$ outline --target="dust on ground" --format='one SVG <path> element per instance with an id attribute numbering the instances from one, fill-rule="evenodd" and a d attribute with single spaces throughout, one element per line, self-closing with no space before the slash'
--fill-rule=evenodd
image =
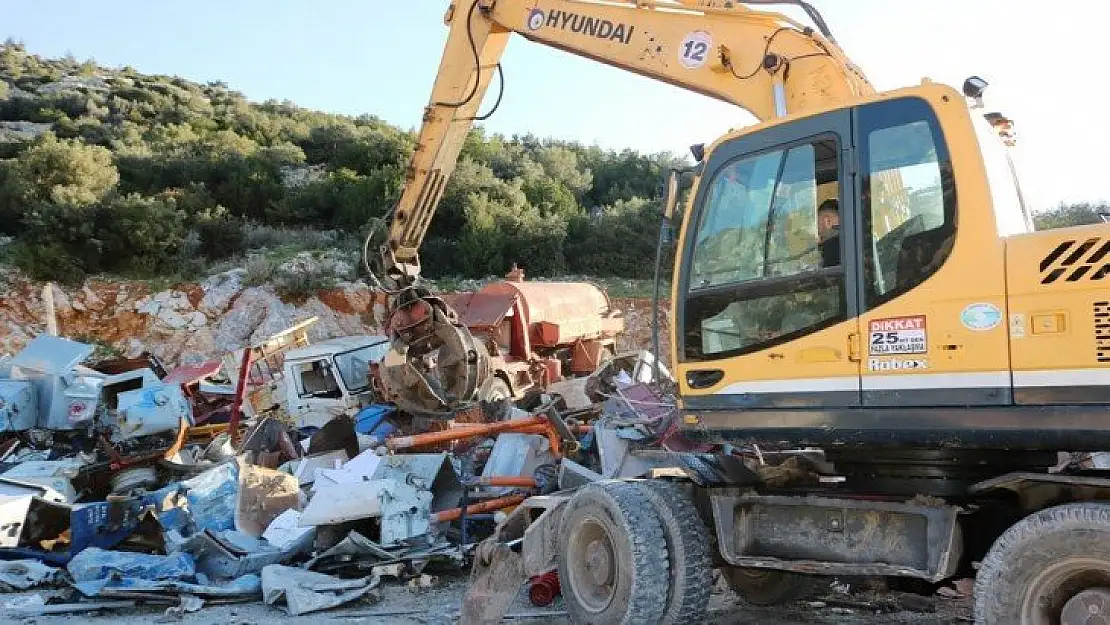
<path id="1" fill-rule="evenodd" d="M 258 602 L 220 605 L 207 604 L 198 612 L 177 616 L 165 615 L 166 606 L 146 606 L 120 610 L 12 619 L 0 614 L 0 623 L 17 623 L 21 625 L 73 625 L 86 622 L 98 625 L 144 625 L 148 623 L 180 623 L 186 625 L 265 625 L 271 623 L 295 623 L 307 625 L 330 623 L 395 623 L 399 625 L 451 624 L 457 622 L 469 579 L 467 571 L 440 576 L 431 588 L 419 588 L 387 583 L 378 588 L 376 599 L 349 604 L 329 611 L 294 617 L 286 615 L 282 609 Z M 953 625 L 971 622 L 969 600 L 888 592 L 865 592 L 850 594 L 832 591 L 793 604 L 770 607 L 757 607 L 745 604 L 731 591 L 718 585 L 711 599 L 707 623 L 718 625 Z M 531 606 L 522 587 L 508 613 L 505 623 L 524 622 L 570 625 L 560 597 L 544 609 Z"/>

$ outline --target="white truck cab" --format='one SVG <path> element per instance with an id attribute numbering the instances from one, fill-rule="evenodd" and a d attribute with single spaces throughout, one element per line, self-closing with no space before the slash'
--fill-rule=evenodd
<path id="1" fill-rule="evenodd" d="M 386 336 L 361 335 L 330 339 L 287 351 L 284 356 L 283 375 L 285 382 L 285 402 L 287 411 L 293 418 L 297 428 L 321 427 L 333 418 L 344 415 L 353 417 L 363 408 L 374 402 L 370 379 L 370 364 L 381 361 L 389 349 L 389 342 Z"/>

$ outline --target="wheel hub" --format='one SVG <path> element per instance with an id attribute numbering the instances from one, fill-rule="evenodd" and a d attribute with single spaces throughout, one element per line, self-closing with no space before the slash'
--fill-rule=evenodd
<path id="1" fill-rule="evenodd" d="M 608 546 L 601 540 L 594 540 L 589 543 L 586 548 L 586 569 L 594 583 L 600 586 L 608 585 L 612 583 L 612 574 L 613 570 L 612 561 L 612 554 Z"/>
<path id="2" fill-rule="evenodd" d="M 1032 581 L 1023 604 L 1021 622 L 1031 625 L 1110 625 L 1110 562 L 1087 557 L 1064 558 L 1040 571 Z"/>
<path id="3" fill-rule="evenodd" d="M 1065 603 L 1061 613 L 1061 625 L 1110 625 L 1110 588 L 1091 588 L 1080 592 Z"/>
<path id="4" fill-rule="evenodd" d="M 568 544 L 568 561 L 570 578 L 567 585 L 580 604 L 590 612 L 599 613 L 604 611 L 612 601 L 617 588 L 618 566 L 615 548 L 612 537 L 600 522 L 590 518 L 577 528 Z"/>

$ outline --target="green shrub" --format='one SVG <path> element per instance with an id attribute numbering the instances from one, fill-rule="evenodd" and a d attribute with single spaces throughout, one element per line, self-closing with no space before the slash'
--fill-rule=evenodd
<path id="1" fill-rule="evenodd" d="M 13 264 L 33 279 L 43 281 L 54 281 L 65 284 L 74 285 L 82 283 L 86 275 L 81 261 L 71 255 L 63 244 L 57 243 L 34 244 L 20 241 L 12 245 L 8 252 L 8 256 Z"/>
<path id="2" fill-rule="evenodd" d="M 337 233 L 333 231 L 323 231 L 305 227 L 293 228 L 253 223 L 244 225 L 245 241 L 245 248 L 251 250 L 288 248 L 297 250 L 310 249 L 322 249 L 336 245 L 338 238 Z"/>
<path id="3" fill-rule="evenodd" d="M 166 271 L 172 271 L 181 253 L 186 234 L 184 215 L 172 200 L 163 198 L 149 198 L 136 194 L 114 197 L 106 202 L 99 214 L 98 233 L 103 245 L 103 266 L 107 269 L 127 272 L 142 276 L 154 276 Z"/>
<path id="4" fill-rule="evenodd" d="M 314 270 L 293 272 L 283 271 L 278 271 L 273 283 L 274 292 L 284 299 L 299 300 L 306 299 L 321 290 L 332 288 L 336 285 L 337 281 L 336 277 L 326 270 Z"/>
<path id="5" fill-rule="evenodd" d="M 207 258 L 211 260 L 218 260 L 240 254 L 246 250 L 245 244 L 246 238 L 242 221 L 234 216 L 225 214 L 208 218 L 198 222 L 197 227 L 199 238 L 200 252 Z"/>
<path id="6" fill-rule="evenodd" d="M 245 271 L 244 282 L 247 286 L 259 286 L 267 283 L 272 280 L 277 270 L 278 264 L 276 261 L 262 254 L 257 254 L 249 257 L 244 267 Z"/>

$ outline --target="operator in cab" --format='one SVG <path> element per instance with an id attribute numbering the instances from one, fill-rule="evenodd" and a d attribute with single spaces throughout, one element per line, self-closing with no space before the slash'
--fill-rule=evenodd
<path id="1" fill-rule="evenodd" d="M 837 199 L 828 199 L 819 205 L 817 213 L 818 246 L 820 251 L 822 268 L 840 266 L 840 232 L 839 207 Z"/>

